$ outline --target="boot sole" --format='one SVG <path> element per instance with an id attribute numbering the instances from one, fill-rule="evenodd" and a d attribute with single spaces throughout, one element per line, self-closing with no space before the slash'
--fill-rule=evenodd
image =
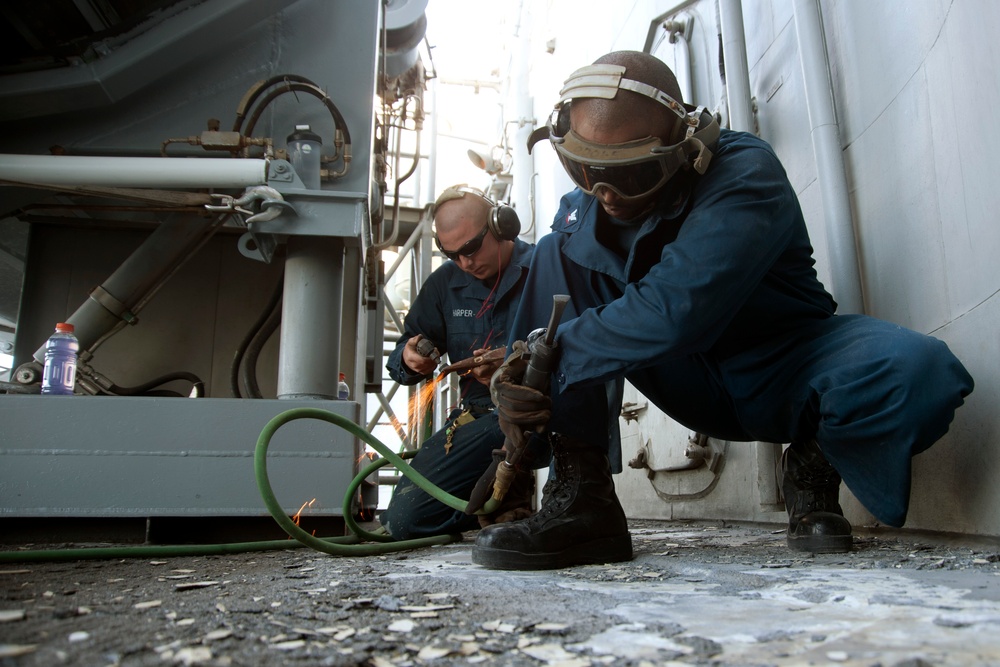
<path id="1" fill-rule="evenodd" d="M 817 535 L 797 536 L 787 535 L 787 547 L 794 551 L 826 554 L 835 553 L 846 553 L 852 551 L 853 541 L 852 535 Z"/>
<path id="2" fill-rule="evenodd" d="M 475 546 L 472 552 L 472 562 L 490 569 L 509 570 L 535 570 L 558 569 L 576 565 L 599 564 L 627 561 L 633 558 L 630 535 L 598 539 L 581 545 L 574 545 L 570 548 L 558 552 L 528 553 Z"/>

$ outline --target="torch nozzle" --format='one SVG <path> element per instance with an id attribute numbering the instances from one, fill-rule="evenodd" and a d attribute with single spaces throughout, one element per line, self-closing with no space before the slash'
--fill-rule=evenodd
<path id="1" fill-rule="evenodd" d="M 484 364 L 503 360 L 506 352 L 506 347 L 497 347 L 481 355 L 470 357 L 442 367 L 441 371 L 441 375 L 446 375 L 455 371 L 465 371 Z"/>
<path id="2" fill-rule="evenodd" d="M 440 354 L 435 345 L 429 338 L 421 338 L 416 344 L 416 350 L 421 356 L 432 359 L 436 365 L 440 363 Z"/>

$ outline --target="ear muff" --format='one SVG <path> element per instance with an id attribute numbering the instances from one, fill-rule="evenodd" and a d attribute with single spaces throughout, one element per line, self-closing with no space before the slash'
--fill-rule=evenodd
<path id="1" fill-rule="evenodd" d="M 512 241 L 516 239 L 520 233 L 521 226 L 518 215 L 512 207 L 501 204 L 495 204 L 491 211 L 488 223 L 489 228 L 494 237 L 500 240 Z"/>
<path id="2" fill-rule="evenodd" d="M 482 192 L 476 189 L 463 184 L 446 189 L 438 198 L 435 203 L 435 207 L 448 200 L 460 198 L 466 194 L 474 195 L 485 201 L 490 205 L 490 209 L 487 220 L 487 226 L 490 232 L 497 240 L 512 241 L 519 237 L 521 226 L 518 215 L 512 207 L 504 204 L 495 202 Z"/>

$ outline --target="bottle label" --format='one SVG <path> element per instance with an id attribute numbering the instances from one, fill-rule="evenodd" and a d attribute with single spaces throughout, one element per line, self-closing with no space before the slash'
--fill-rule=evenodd
<path id="1" fill-rule="evenodd" d="M 77 364 L 75 357 L 60 359 L 50 359 L 46 361 L 43 372 L 42 393 L 51 394 L 72 394 L 75 387 L 76 368 Z"/>
<path id="2" fill-rule="evenodd" d="M 75 361 L 67 361 L 62 366 L 62 378 L 59 384 L 61 384 L 70 390 L 74 389 L 75 385 L 76 365 Z"/>

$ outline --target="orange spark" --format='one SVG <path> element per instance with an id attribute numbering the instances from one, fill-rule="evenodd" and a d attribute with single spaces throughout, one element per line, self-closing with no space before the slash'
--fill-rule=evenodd
<path id="1" fill-rule="evenodd" d="M 292 518 L 295 525 L 298 526 L 300 525 L 301 514 L 306 507 L 311 507 L 316 500 L 314 497 L 313 499 L 303 504 Z"/>
<path id="2" fill-rule="evenodd" d="M 433 403 L 434 391 L 438 384 L 444 379 L 445 375 L 441 374 L 427 381 L 411 398 L 408 407 L 408 423 L 411 430 L 417 426 L 421 418 L 429 412 Z"/>

